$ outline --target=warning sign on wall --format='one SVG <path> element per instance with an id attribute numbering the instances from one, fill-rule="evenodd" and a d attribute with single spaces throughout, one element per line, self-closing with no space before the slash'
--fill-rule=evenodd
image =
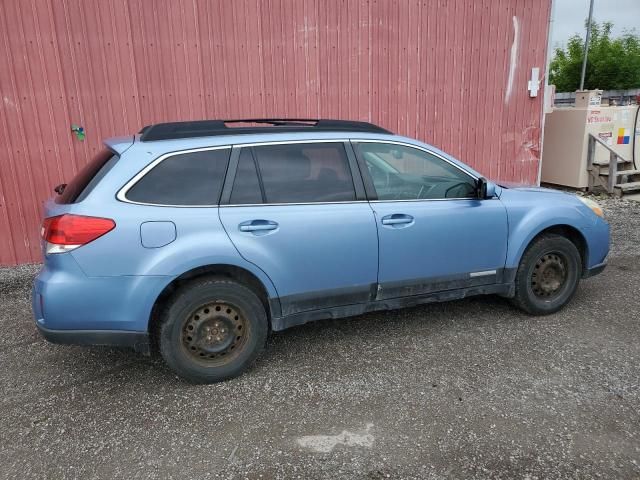
<path id="1" fill-rule="evenodd" d="M 598 133 L 598 137 L 604 142 L 608 145 L 611 146 L 613 145 L 613 140 L 612 142 L 613 136 L 613 132 L 609 131 L 607 132 L 602 132 Z"/>

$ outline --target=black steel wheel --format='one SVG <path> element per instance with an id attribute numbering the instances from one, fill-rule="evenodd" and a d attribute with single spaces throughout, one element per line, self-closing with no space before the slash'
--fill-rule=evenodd
<path id="1" fill-rule="evenodd" d="M 209 277 L 195 280 L 182 287 L 173 297 L 166 307 L 163 316 L 159 336 L 160 351 L 167 364 L 182 377 L 194 383 L 211 383 L 224 380 L 241 374 L 257 357 L 264 346 L 268 330 L 267 316 L 262 302 L 253 291 L 238 283 L 229 280 Z"/>
<path id="2" fill-rule="evenodd" d="M 514 304 L 528 313 L 538 315 L 550 314 L 557 311 L 569 302 L 575 293 L 578 285 L 582 268 L 581 256 L 576 246 L 568 238 L 553 234 L 549 234 L 537 238 L 526 250 L 520 262 L 515 279 L 515 295 L 512 300 Z"/>
<path id="3" fill-rule="evenodd" d="M 556 296 L 561 293 L 567 279 L 567 260 L 560 252 L 551 252 L 541 256 L 535 264 L 530 278 L 532 292 L 536 297 L 546 299 L 552 299 Z"/>
<path id="4" fill-rule="evenodd" d="M 190 356 L 206 365 L 220 365 L 232 361 L 235 352 L 241 351 L 244 343 L 249 335 L 247 322 L 239 307 L 223 302 L 215 302 L 201 306 L 185 319 L 181 337 L 182 345 Z"/>

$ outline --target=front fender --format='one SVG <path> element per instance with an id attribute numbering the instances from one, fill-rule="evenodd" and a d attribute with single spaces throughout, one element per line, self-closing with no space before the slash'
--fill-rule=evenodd
<path id="1" fill-rule="evenodd" d="M 510 189 L 504 189 L 501 198 L 506 207 L 509 225 L 509 238 L 505 268 L 517 268 L 521 258 L 524 252 L 533 239 L 543 231 L 553 226 L 570 226 L 580 233 L 589 247 L 590 230 L 595 224 L 595 215 L 574 196 L 555 192 L 550 193 L 539 191 L 524 192 Z"/>

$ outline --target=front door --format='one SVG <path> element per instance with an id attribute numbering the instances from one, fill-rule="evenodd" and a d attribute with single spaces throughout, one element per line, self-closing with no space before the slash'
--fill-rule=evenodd
<path id="1" fill-rule="evenodd" d="M 361 178 L 351 174 L 358 169 L 353 157 L 349 158 L 343 142 L 327 142 L 303 143 L 297 142 L 243 147 L 239 153 L 233 186 L 228 202 L 219 209 L 221 220 L 231 240 L 243 257 L 260 268 L 270 277 L 278 292 L 283 316 L 299 312 L 366 302 L 370 300 L 377 280 L 378 242 L 374 215 L 365 198 Z M 235 167 L 233 155 L 230 169 Z"/>
<path id="2" fill-rule="evenodd" d="M 356 141 L 353 144 L 367 182 L 378 199 L 370 201 L 376 217 L 379 239 L 378 300 L 415 295 L 500 282 L 505 264 L 508 232 L 506 210 L 498 198 L 482 200 L 475 198 L 475 179 L 468 173 L 436 153 L 404 144 Z"/>

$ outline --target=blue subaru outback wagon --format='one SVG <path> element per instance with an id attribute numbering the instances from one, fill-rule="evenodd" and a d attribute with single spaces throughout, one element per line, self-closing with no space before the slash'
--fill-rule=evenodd
<path id="1" fill-rule="evenodd" d="M 263 349 L 269 329 L 276 331 L 318 319 L 335 318 L 481 294 L 497 294 L 510 298 L 516 306 L 531 314 L 549 314 L 565 306 L 576 292 L 579 280 L 603 271 L 609 247 L 609 229 L 599 205 L 585 198 L 540 188 L 507 188 L 488 181 L 474 170 L 437 149 L 413 139 L 401 137 L 369 123 L 332 120 L 265 120 L 180 122 L 151 125 L 136 135 L 105 140 L 105 148 L 69 184 L 56 186 L 57 197 L 47 202 L 42 234 L 45 262 L 34 284 L 33 307 L 37 327 L 48 341 L 59 343 L 129 346 L 146 354 L 157 348 L 168 365 L 184 379 L 207 384 L 243 373 Z"/>

